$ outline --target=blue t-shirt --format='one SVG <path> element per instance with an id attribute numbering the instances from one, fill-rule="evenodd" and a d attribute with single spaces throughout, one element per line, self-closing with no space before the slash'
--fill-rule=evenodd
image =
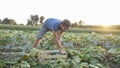
<path id="1" fill-rule="evenodd" d="M 59 30 L 60 26 L 61 20 L 53 18 L 48 18 L 44 23 L 45 28 L 46 27 L 53 32 L 57 32 Z"/>

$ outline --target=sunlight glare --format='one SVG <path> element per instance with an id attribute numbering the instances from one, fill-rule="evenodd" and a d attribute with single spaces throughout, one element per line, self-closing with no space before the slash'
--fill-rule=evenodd
<path id="1" fill-rule="evenodd" d="M 114 24 L 112 23 L 104 23 L 100 26 L 103 26 L 101 27 L 108 30 L 111 26 L 112 25 Z"/>
<path id="2" fill-rule="evenodd" d="M 107 28 L 115 23 L 103 23 L 102 26 L 106 28 Z"/>

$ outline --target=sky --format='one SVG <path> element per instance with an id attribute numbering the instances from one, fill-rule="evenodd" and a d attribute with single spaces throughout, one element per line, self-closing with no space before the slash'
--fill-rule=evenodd
<path id="1" fill-rule="evenodd" d="M 28 19 L 30 18 L 30 15 L 36 15 L 43 16 L 46 18 L 44 19 L 51 18 L 57 18 L 62 20 L 64 19 L 68 19 L 72 22 L 79 22 L 81 20 L 85 22 L 85 24 L 92 25 L 120 25 L 120 1 L 118 0 L 0 0 L 0 19 L 2 19 L 2 20 L 7 17 L 7 18 L 12 19 L 14 19 L 19 25 L 19 23 L 26 24 Z"/>

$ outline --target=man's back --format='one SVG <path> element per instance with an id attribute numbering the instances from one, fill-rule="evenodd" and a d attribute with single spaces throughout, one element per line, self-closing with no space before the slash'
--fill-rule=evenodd
<path id="1" fill-rule="evenodd" d="M 49 18 L 44 22 L 44 26 L 45 26 L 52 31 L 56 32 L 57 31 L 58 31 L 60 26 L 59 26 L 61 22 L 61 20 L 54 18 Z"/>

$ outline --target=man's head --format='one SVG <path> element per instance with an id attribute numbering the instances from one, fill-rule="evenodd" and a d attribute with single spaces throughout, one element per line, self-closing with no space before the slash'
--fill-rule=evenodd
<path id="1" fill-rule="evenodd" d="M 65 31 L 69 29 L 71 25 L 71 22 L 69 20 L 65 19 L 64 19 L 61 24 L 60 27 L 62 31 Z"/>

